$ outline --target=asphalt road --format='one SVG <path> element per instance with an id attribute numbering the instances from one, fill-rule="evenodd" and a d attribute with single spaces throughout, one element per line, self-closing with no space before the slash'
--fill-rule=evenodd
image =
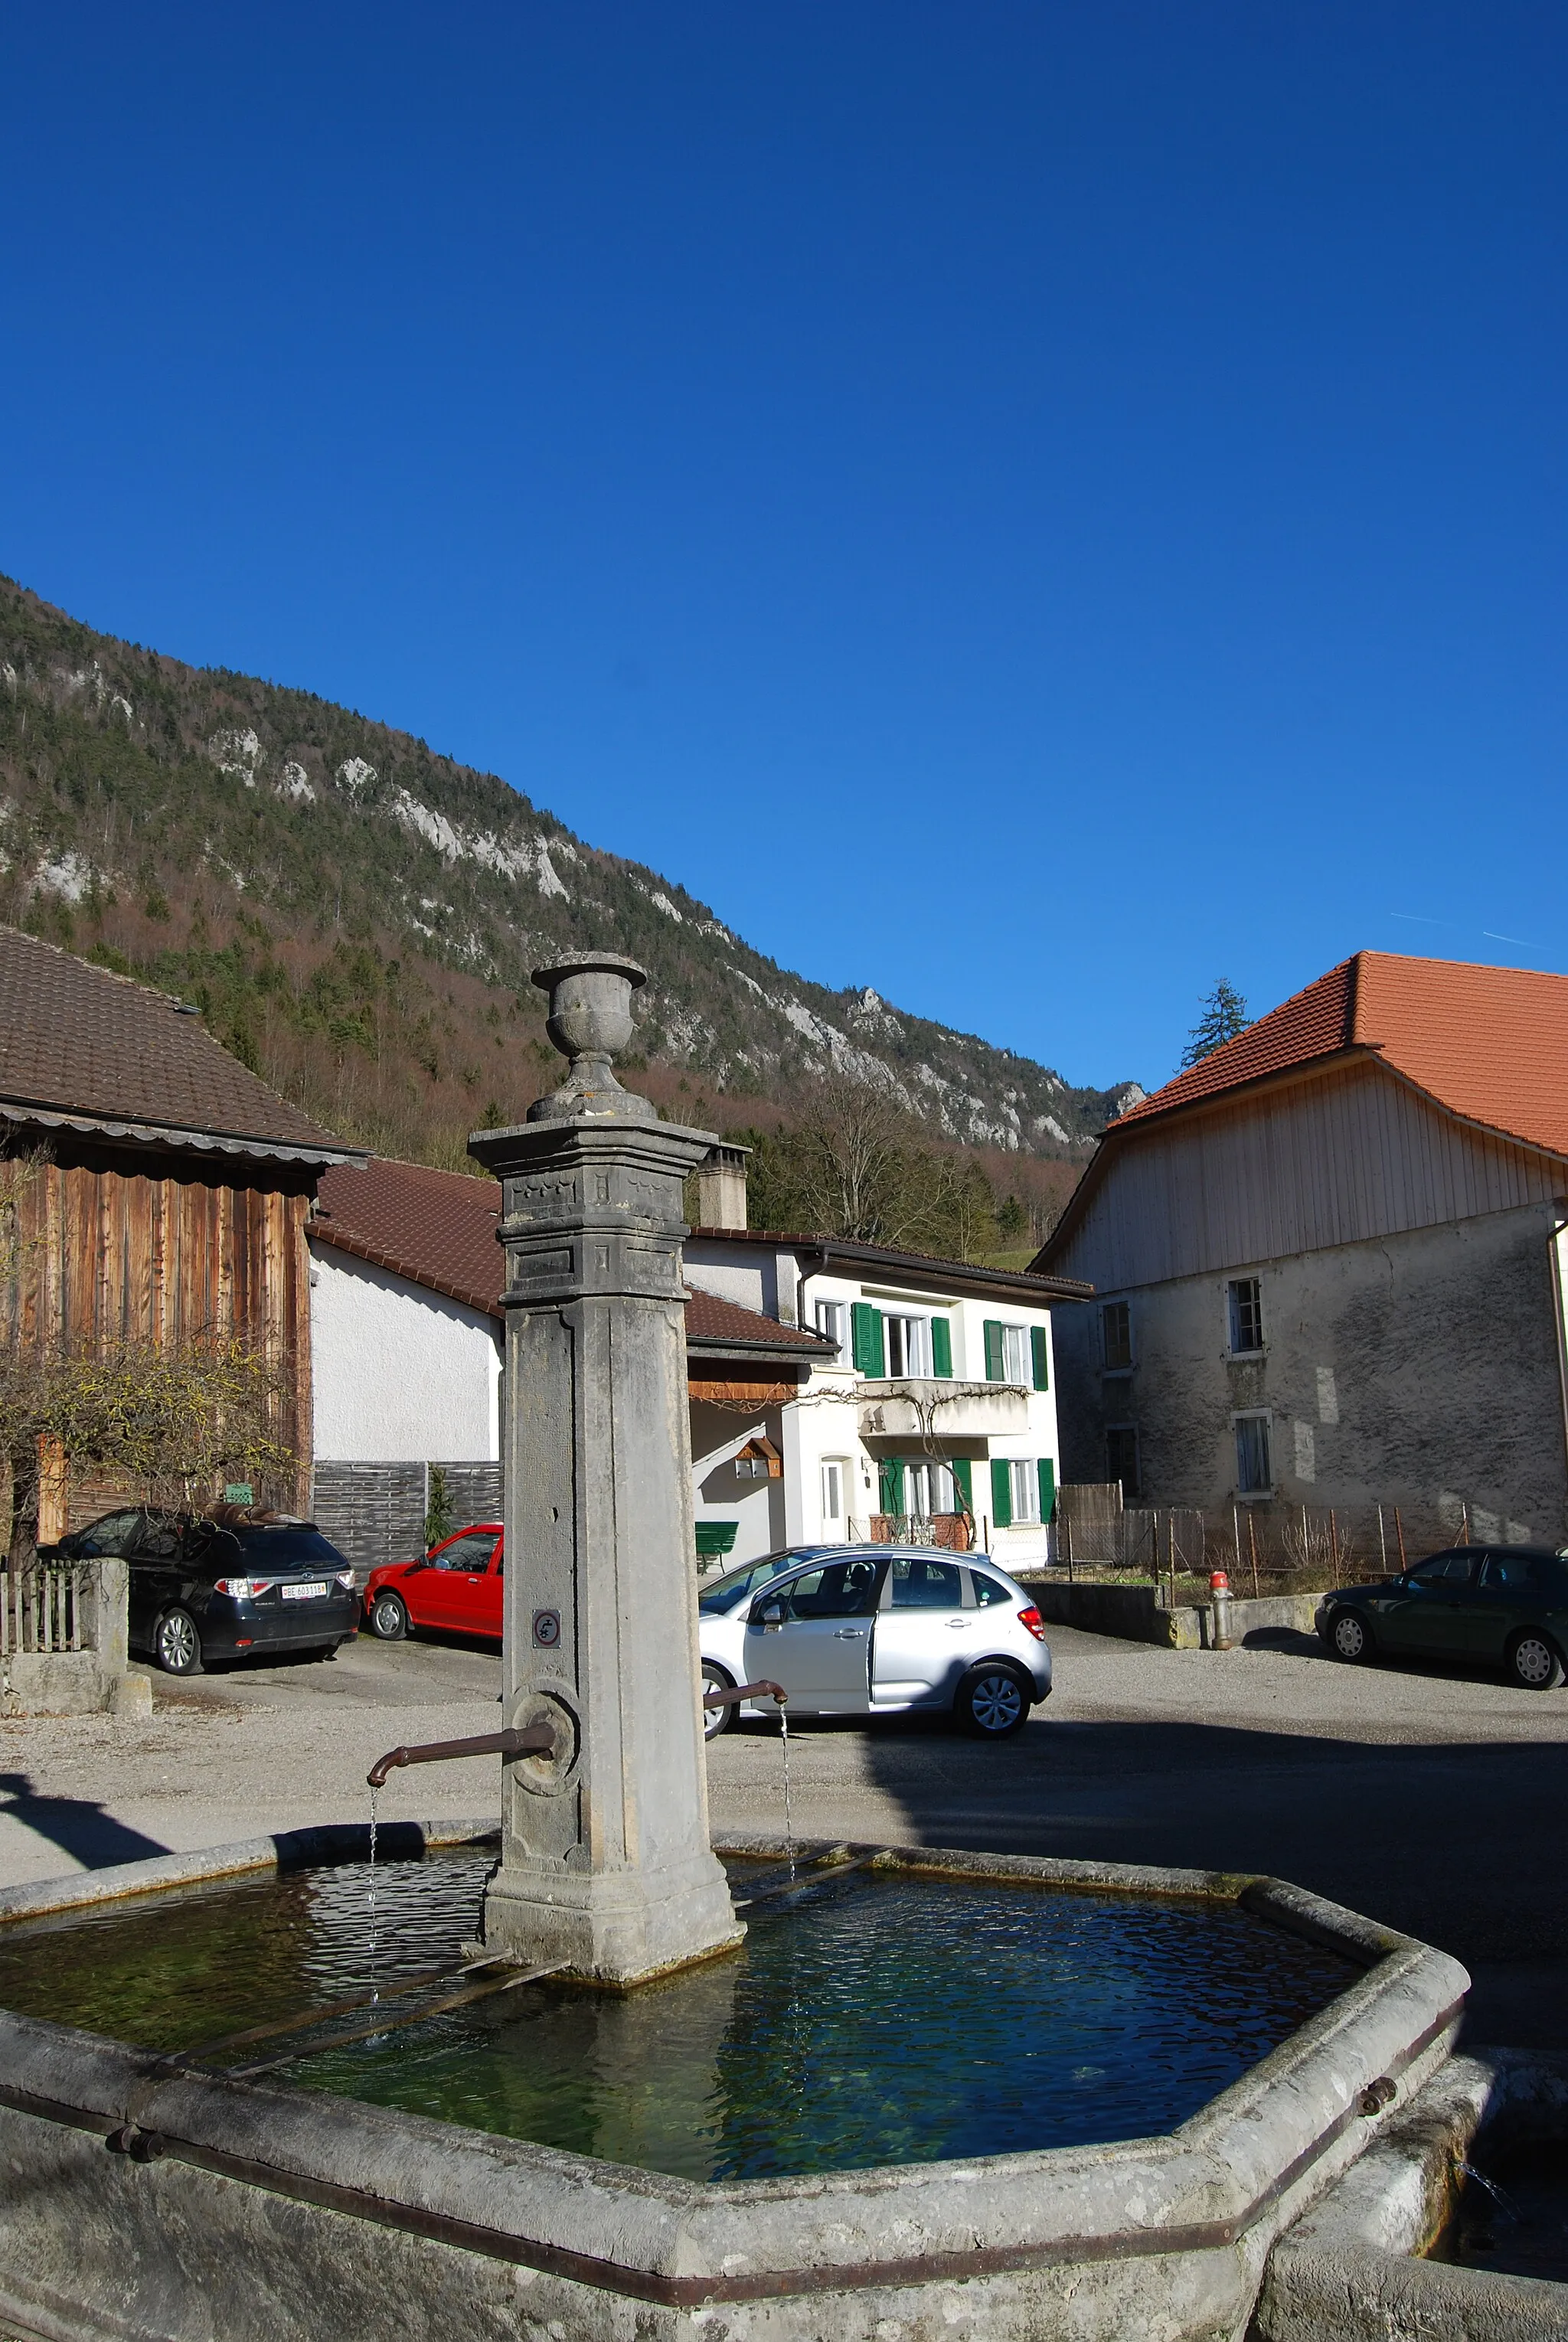
<path id="1" fill-rule="evenodd" d="M 1564 1879 L 1563 1816 L 1568 1784 L 1568 1691 L 1527 1695 L 1484 1677 L 1405 1668 L 1348 1669 L 1305 1639 L 1230 1654 L 1173 1653 L 1056 1629 L 1056 1693 L 1015 1740 L 993 1747 L 959 1737 L 936 1718 L 797 1725 L 790 1740 L 795 1829 L 804 1837 L 902 1841 L 1276 1873 L 1445 1947 L 1473 1969 L 1471 2038 L 1568 2047 L 1568 1880 Z M 175 1686 L 158 1676 L 153 1720 L 42 1719 L 0 1723 L 0 1882 L 314 1822 L 363 1817 L 367 1766 L 390 1745 L 494 1729 L 501 1671 L 494 1653 L 449 1641 L 385 1646 L 363 1638 L 329 1664 L 241 1665 Z M 782 1827 L 781 1754 L 776 1726 L 737 1725 L 709 1749 L 714 1828 L 772 1833 Z M 488 1759 L 394 1774 L 380 1807 L 385 1818 L 479 1816 L 494 1809 L 495 1764 Z"/>

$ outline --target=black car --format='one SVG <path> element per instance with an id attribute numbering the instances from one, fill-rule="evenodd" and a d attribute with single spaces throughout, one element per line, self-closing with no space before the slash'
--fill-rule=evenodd
<path id="1" fill-rule="evenodd" d="M 1568 1643 L 1568 1554 L 1547 1546 L 1458 1546 L 1424 1557 L 1396 1577 L 1326 1595 L 1316 1612 L 1317 1631 L 1339 1657 L 1354 1662 L 1383 1654 L 1488 1663 L 1503 1667 L 1510 1680 L 1523 1689 L 1548 1690 L 1563 1683 Z"/>
<path id="2" fill-rule="evenodd" d="M 129 1563 L 129 1640 L 132 1650 L 148 1655 L 170 1675 L 192 1675 L 210 1659 L 308 1649 L 327 1655 L 355 1634 L 361 1611 L 352 1568 L 339 1550 L 311 1523 L 295 1520 L 226 1523 L 139 1507 L 110 1514 L 63 1540 L 58 1551 L 71 1558 L 119 1556 Z"/>

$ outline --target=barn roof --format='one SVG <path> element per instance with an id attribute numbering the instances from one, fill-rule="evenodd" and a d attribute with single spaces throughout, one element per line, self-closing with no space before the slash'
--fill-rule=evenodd
<path id="1" fill-rule="evenodd" d="M 1456 1115 L 1527 1144 L 1568 1156 L 1568 976 L 1362 951 L 1334 968 L 1133 1108 L 1111 1127 L 1118 1130 L 1353 1047 L 1371 1051 Z"/>
<path id="2" fill-rule="evenodd" d="M 1345 960 L 1109 1125 L 1099 1151 L 1036 1265 L 1057 1258 L 1125 1135 L 1293 1072 L 1353 1055 L 1383 1064 L 1457 1117 L 1524 1145 L 1568 1158 L 1568 976 L 1363 951 Z"/>
<path id="3" fill-rule="evenodd" d="M 0 1120 L 27 1127 L 75 1129 L 121 1141 L 317 1165 L 356 1159 L 351 1148 L 276 1094 L 208 1034 L 198 1015 L 165 994 L 11 927 L 0 926 Z"/>

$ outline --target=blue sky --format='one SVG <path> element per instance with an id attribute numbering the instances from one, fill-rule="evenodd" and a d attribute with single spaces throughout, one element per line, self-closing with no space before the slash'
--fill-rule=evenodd
<path id="1" fill-rule="evenodd" d="M 0 566 L 89 622 L 183 656 L 309 686 L 503 774 L 594 842 L 654 863 L 777 959 L 828 984 L 857 983 L 1097 1083 L 1165 1076 L 1213 978 L 1228 975 L 1258 1013 L 1360 946 L 1563 969 L 1564 275 L 1568 15 L 1553 5 L 1180 0 L 511 0 L 507 6 L 111 7 L 14 10 L 0 95 L 9 213 L 0 266 Z"/>

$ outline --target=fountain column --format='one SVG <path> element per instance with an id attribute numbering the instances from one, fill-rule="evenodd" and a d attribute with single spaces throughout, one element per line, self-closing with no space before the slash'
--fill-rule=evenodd
<path id="1" fill-rule="evenodd" d="M 533 976 L 550 996 L 549 1036 L 572 1063 L 563 1087 L 534 1103 L 523 1127 L 474 1134 L 469 1151 L 502 1178 L 506 1335 L 503 1440 L 505 1524 L 504 1716 L 507 1726 L 554 1725 L 556 1755 L 518 1756 L 504 1767 L 502 1863 L 485 1895 L 484 1941 L 531 1963 L 556 1959 L 604 1986 L 629 1986 L 736 1943 L 744 1933 L 709 1841 L 695 1611 L 688 1402 L 681 1265 L 683 1180 L 717 1142 L 714 1135 L 659 1123 L 652 1103 L 617 1082 L 611 1060 L 632 1036 L 631 994 L 646 977 L 633 961 L 606 954 L 574 956 Z"/>

